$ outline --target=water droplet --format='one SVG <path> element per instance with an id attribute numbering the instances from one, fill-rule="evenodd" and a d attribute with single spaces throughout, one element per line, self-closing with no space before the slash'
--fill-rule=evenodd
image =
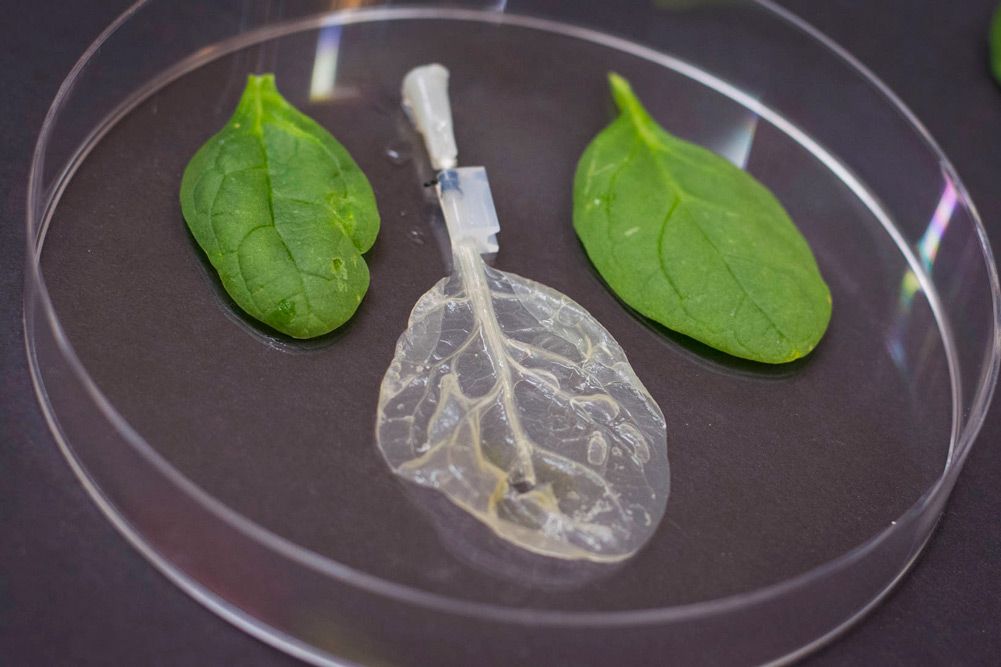
<path id="1" fill-rule="evenodd" d="M 396 143 L 389 146 L 385 149 L 384 154 L 391 163 L 398 166 L 401 166 L 409 162 L 411 156 L 409 146 L 404 143 Z"/>
<path id="2" fill-rule="evenodd" d="M 407 232 L 407 236 L 410 241 L 418 245 L 424 245 L 425 241 L 424 233 L 420 229 L 412 228 Z"/>
<path id="3" fill-rule="evenodd" d="M 588 462 L 592 465 L 601 465 L 607 460 L 608 448 L 607 442 L 602 434 L 596 431 L 591 434 L 588 443 L 587 456 Z"/>

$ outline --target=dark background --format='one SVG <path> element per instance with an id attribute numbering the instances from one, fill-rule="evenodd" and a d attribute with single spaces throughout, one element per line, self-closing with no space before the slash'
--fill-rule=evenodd
<path id="1" fill-rule="evenodd" d="M 62 3 L 57 0 L 0 0 L 0 206 L 0 536 L 0 663 L 17 665 L 102 664 L 212 664 L 279 665 L 297 663 L 215 617 L 172 585 L 129 547 L 93 505 L 61 456 L 37 407 L 27 371 L 20 326 L 25 194 L 30 154 L 45 112 L 60 83 L 82 51 L 128 2 L 120 0 Z M 1001 89 L 988 77 L 986 36 L 993 0 L 871 0 L 781 0 L 787 6 L 839 42 L 890 85 L 926 125 L 955 164 L 983 218 L 997 255 L 1001 249 Z M 1001 414 L 995 405 L 966 464 L 937 533 L 916 566 L 889 598 L 846 636 L 804 661 L 808 665 L 874 664 L 885 665 L 998 665 L 1001 645 L 1001 460 L 993 450 L 1001 431 Z"/>

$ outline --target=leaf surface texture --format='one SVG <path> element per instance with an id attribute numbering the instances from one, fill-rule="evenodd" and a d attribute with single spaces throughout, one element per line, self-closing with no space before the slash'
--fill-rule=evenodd
<path id="1" fill-rule="evenodd" d="M 183 217 L 234 301 L 251 316 L 296 339 L 316 337 L 339 327 L 353 315 L 369 286 L 368 268 L 362 256 L 374 243 L 380 224 L 372 187 L 344 147 L 318 124 L 294 108 L 278 93 L 273 75 L 251 76 L 236 110 L 224 128 L 205 143 L 190 161 L 183 175 L 180 196 Z"/>
<path id="2" fill-rule="evenodd" d="M 563 294 L 533 281 L 487 267 L 474 250 L 460 247 L 455 252 L 457 272 L 439 282 L 417 302 L 381 387 L 377 432 L 379 447 L 393 470 L 407 479 L 439 490 L 503 537 L 534 552 L 557 557 L 612 561 L 630 556 L 651 536 L 664 512 L 669 483 L 665 424 L 661 411 L 636 376 L 617 342 L 588 312 Z"/>
<path id="3" fill-rule="evenodd" d="M 611 74 L 612 91 L 621 115 L 591 142 L 579 161 L 574 184 L 574 226 L 588 255 L 607 284 L 627 304 L 646 317 L 735 356 L 770 363 L 787 362 L 810 353 L 825 332 L 831 315 L 831 297 L 809 246 L 772 193 L 750 175 L 710 151 L 672 136 L 653 120 L 623 78 Z"/>

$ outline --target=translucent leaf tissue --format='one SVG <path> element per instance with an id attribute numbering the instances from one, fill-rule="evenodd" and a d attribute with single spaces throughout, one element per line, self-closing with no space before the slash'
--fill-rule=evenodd
<path id="1" fill-rule="evenodd" d="M 414 69 L 404 81 L 404 99 L 413 122 L 424 135 L 433 166 L 440 170 L 437 188 L 452 244 L 454 272 L 431 288 L 416 304 L 382 383 L 377 417 L 377 443 L 391 469 L 406 479 L 440 491 L 503 538 L 531 552 L 559 558 L 616 562 L 633 554 L 651 537 L 664 513 L 669 486 L 664 415 L 635 374 L 619 344 L 584 308 L 555 290 L 525 278 L 488 267 L 480 254 L 496 251 L 497 218 L 483 168 L 457 168 L 447 93 L 447 70 L 437 64 Z"/>

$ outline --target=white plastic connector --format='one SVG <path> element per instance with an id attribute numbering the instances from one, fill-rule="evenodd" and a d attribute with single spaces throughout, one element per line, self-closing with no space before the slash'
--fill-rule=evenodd
<path id="1" fill-rule="evenodd" d="M 415 127 L 422 134 L 433 168 L 437 170 L 454 168 L 457 164 L 457 149 L 453 131 L 453 125 L 448 93 L 448 70 L 440 64 L 429 64 L 412 69 L 404 78 L 402 86 L 403 106 Z"/>
<path id="2" fill-rule="evenodd" d="M 500 228 L 487 177 L 486 170 L 482 167 L 465 167 L 454 169 L 446 169 L 439 173 L 437 187 L 440 201 L 453 247 L 461 245 L 472 245 L 480 255 L 498 252 L 496 235 Z"/>

